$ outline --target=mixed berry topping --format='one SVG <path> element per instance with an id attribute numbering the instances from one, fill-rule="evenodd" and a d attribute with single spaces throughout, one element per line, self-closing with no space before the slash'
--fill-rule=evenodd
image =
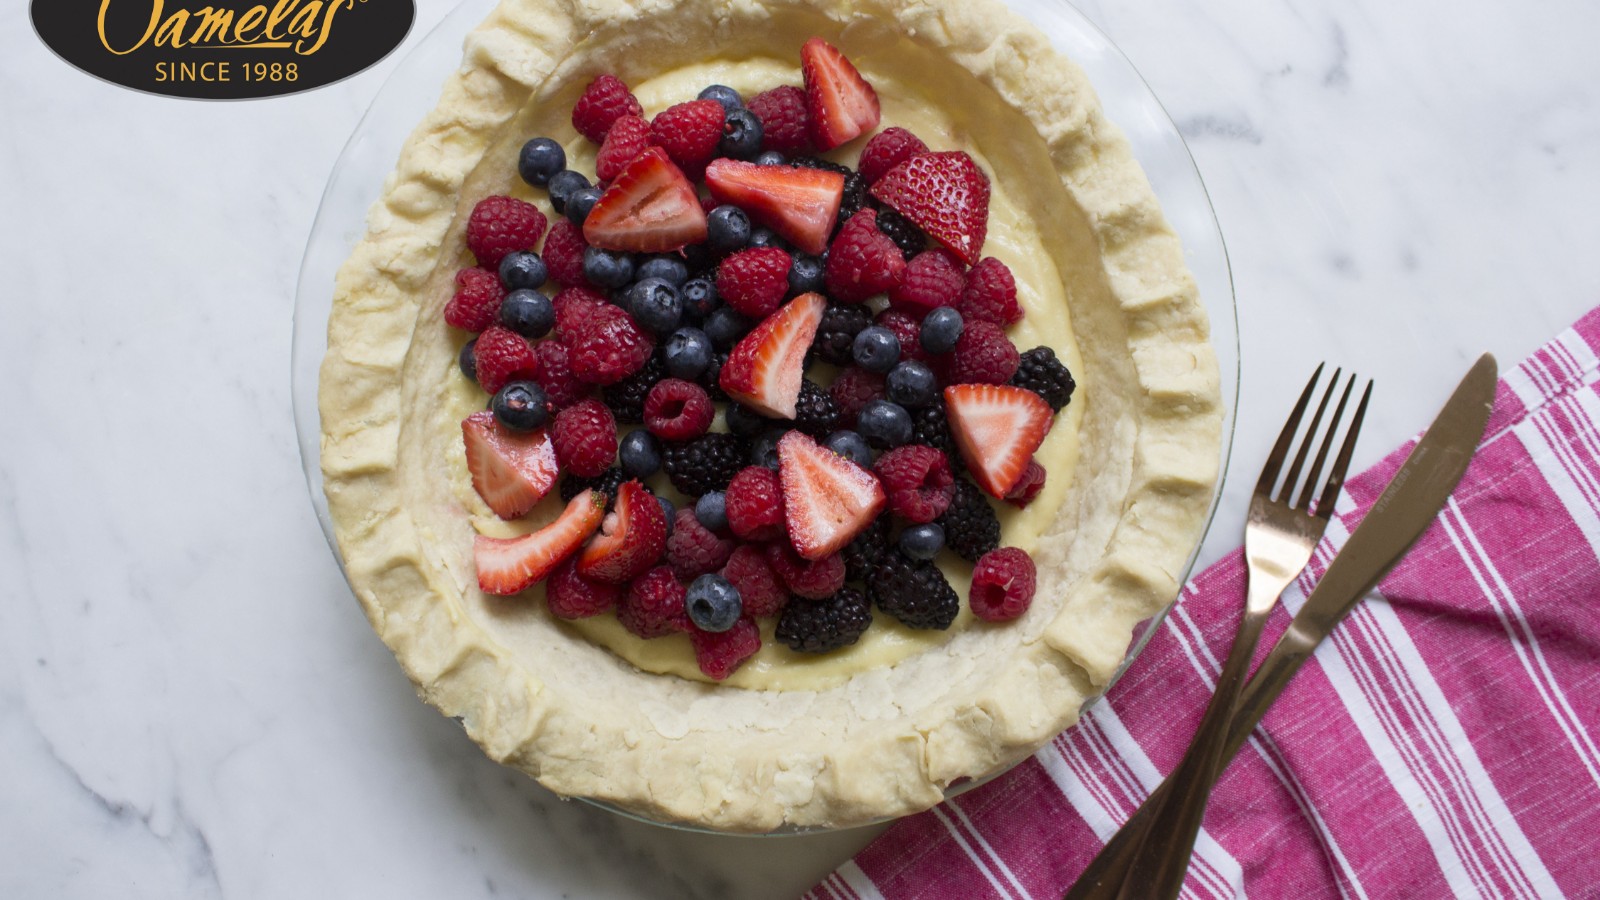
<path id="1" fill-rule="evenodd" d="M 486 408 L 461 422 L 468 475 L 488 509 L 504 519 L 521 519 L 556 492 L 566 508 L 547 525 L 516 538 L 477 537 L 474 550 L 481 589 L 512 596 L 543 582 L 550 614 L 567 620 L 614 614 L 628 631 L 646 641 L 685 635 L 703 674 L 721 681 L 761 648 L 764 632 L 798 653 L 829 653 L 857 642 L 873 622 L 873 607 L 913 629 L 949 629 L 960 611 L 959 595 L 938 563 L 947 557 L 971 561 L 970 606 L 985 621 L 1016 619 L 1029 609 L 1038 577 L 1026 552 L 1002 546 L 997 504 L 1028 505 L 1048 482 L 1035 454 L 1076 385 L 1048 346 L 1019 352 L 1007 332 L 1025 313 L 1007 264 L 984 255 L 990 178 L 966 151 L 933 148 L 904 127 L 879 128 L 881 107 L 872 86 L 836 47 L 814 37 L 800 49 L 800 85 L 778 85 L 749 97 L 718 84 L 649 116 L 624 82 L 607 73 L 591 81 L 571 111 L 574 130 L 596 147 L 594 172 L 576 171 L 558 137 L 535 137 L 522 147 L 515 165 L 531 196 L 484 196 L 467 217 L 462 240 L 473 264 L 460 269 L 441 314 L 446 326 L 465 333 L 457 364 L 488 396 Z"/>

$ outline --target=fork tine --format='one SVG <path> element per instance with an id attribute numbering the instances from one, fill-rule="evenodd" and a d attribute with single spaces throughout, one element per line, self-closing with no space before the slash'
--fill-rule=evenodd
<path id="1" fill-rule="evenodd" d="M 1334 505 L 1341 490 L 1370 398 L 1373 383 L 1369 380 L 1359 403 L 1343 444 L 1330 472 L 1329 479 L 1317 504 L 1316 515 L 1325 519 L 1331 517 Z"/>
<path id="2" fill-rule="evenodd" d="M 1275 485 L 1283 462 L 1287 455 L 1292 439 L 1326 363 L 1319 363 L 1282 430 L 1264 466 L 1256 488 L 1258 494 L 1270 496 Z"/>
<path id="3" fill-rule="evenodd" d="M 1311 469 L 1307 474 L 1299 500 L 1295 508 L 1308 511 L 1310 502 L 1319 482 L 1323 467 L 1341 422 L 1357 376 L 1352 373 L 1339 400 L 1317 453 Z"/>
<path id="4" fill-rule="evenodd" d="M 1278 495 L 1278 502 L 1288 505 L 1294 494 L 1294 490 L 1311 445 L 1315 441 L 1315 437 L 1331 396 L 1337 387 L 1343 369 L 1336 369 L 1329 384 L 1326 389 L 1309 425 L 1287 476 Z"/>

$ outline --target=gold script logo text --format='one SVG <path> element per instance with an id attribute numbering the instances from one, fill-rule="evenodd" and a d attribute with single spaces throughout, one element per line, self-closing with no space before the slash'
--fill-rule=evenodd
<path id="1" fill-rule="evenodd" d="M 270 6 L 264 3 L 237 10 L 208 5 L 195 10 L 177 9 L 167 13 L 164 0 L 115 0 L 118 18 L 127 15 L 130 7 L 136 16 L 148 7 L 148 23 L 138 41 L 129 46 L 115 46 L 108 35 L 107 20 L 115 1 L 102 0 L 97 23 L 100 41 L 107 51 L 119 56 L 130 54 L 148 45 L 173 49 L 189 47 L 206 49 L 227 48 L 288 49 L 301 56 L 312 56 L 324 47 L 332 30 L 335 17 L 340 11 L 354 7 L 356 0 L 309 0 L 275 0 Z"/>

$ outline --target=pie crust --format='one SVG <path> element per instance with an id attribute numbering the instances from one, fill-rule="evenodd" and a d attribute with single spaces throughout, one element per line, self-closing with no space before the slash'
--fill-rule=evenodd
<path id="1" fill-rule="evenodd" d="M 375 628 L 426 701 L 458 720 L 492 758 L 527 772 L 558 794 L 596 798 L 646 817 L 733 832 L 855 825 L 926 809 L 954 783 L 1002 771 L 1075 722 L 1083 702 L 1101 691 L 1127 652 L 1133 628 L 1172 600 L 1205 521 L 1218 471 L 1221 415 L 1217 368 L 1206 317 L 1180 248 L 1122 134 L 1105 119 L 1086 78 L 1029 23 L 995 0 L 807 2 L 801 0 L 685 0 L 678 2 L 506 0 L 466 39 L 464 65 L 444 86 L 441 101 L 412 134 L 369 217 L 368 232 L 338 273 L 319 397 L 325 490 L 347 576 Z M 1062 279 L 1078 353 L 1078 458 L 1065 498 L 1034 552 L 1040 582 L 1033 609 L 1015 624 L 969 627 L 907 658 L 809 690 L 754 690 L 643 672 L 526 603 L 487 597 L 477 590 L 470 557 L 474 515 L 451 485 L 460 460 L 439 453 L 426 436 L 456 427 L 441 410 L 455 350 L 438 319 L 454 270 L 467 262 L 460 231 L 475 199 L 510 189 L 516 151 L 538 116 L 568 110 L 589 79 L 608 70 L 631 84 L 709 59 L 797 59 L 799 45 L 814 33 L 842 48 L 871 80 L 873 65 L 908 74 L 961 116 L 1002 179 L 1031 178 L 1022 195 Z"/>

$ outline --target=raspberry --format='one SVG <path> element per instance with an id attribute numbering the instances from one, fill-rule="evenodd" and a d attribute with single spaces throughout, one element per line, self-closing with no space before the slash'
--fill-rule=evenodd
<path id="1" fill-rule="evenodd" d="M 473 332 L 480 332 L 498 322 L 499 308 L 506 294 L 497 273 L 481 268 L 467 268 L 456 272 L 455 281 L 458 288 L 443 310 L 443 317 L 450 326 Z"/>
<path id="2" fill-rule="evenodd" d="M 617 448 L 616 424 L 610 412 L 599 400 L 588 399 L 568 407 L 557 414 L 552 421 L 551 436 L 558 462 L 563 470 L 577 476 L 593 477 L 605 472 L 615 459 Z"/>
<path id="3" fill-rule="evenodd" d="M 746 543 L 735 548 L 720 572 L 740 593 L 745 613 L 750 616 L 765 617 L 776 615 L 783 610 L 790 596 L 787 589 L 767 561 L 761 548 Z"/>
<path id="4" fill-rule="evenodd" d="M 650 124 L 640 116 L 630 114 L 618 118 L 607 133 L 596 157 L 596 176 L 601 183 L 609 183 L 617 177 L 625 167 L 650 146 Z"/>
<path id="5" fill-rule="evenodd" d="M 1026 508 L 1037 496 L 1044 486 L 1047 474 L 1045 469 L 1035 460 L 1030 460 L 1017 481 L 1007 493 L 1005 499 L 1009 503 L 1018 508 Z"/>
<path id="6" fill-rule="evenodd" d="M 945 512 L 954 493 L 954 482 L 946 455 L 927 445 L 906 445 L 885 452 L 873 466 L 888 496 L 890 510 L 908 521 L 919 524 L 932 522 Z"/>
<path id="7" fill-rule="evenodd" d="M 713 432 L 687 442 L 668 444 L 664 449 L 664 469 L 673 487 L 688 496 L 697 498 L 708 492 L 726 489 L 733 476 L 749 462 L 749 448 L 748 441 L 727 433 Z"/>
<path id="8" fill-rule="evenodd" d="M 765 558 L 793 594 L 812 599 L 820 599 L 830 596 L 843 586 L 846 576 L 846 566 L 840 553 L 834 553 L 814 561 L 801 558 L 785 540 L 767 545 Z"/>
<path id="9" fill-rule="evenodd" d="M 996 514 L 983 493 L 973 482 L 963 478 L 956 481 L 954 493 L 946 512 L 938 522 L 945 530 L 946 546 L 968 561 L 975 562 L 982 556 L 999 546 L 1000 526 Z"/>
<path id="10" fill-rule="evenodd" d="M 916 154 L 927 152 L 927 146 L 911 132 L 899 127 L 891 127 L 871 138 L 863 148 L 858 165 L 861 175 L 868 185 L 876 181 L 888 171 Z"/>
<path id="11" fill-rule="evenodd" d="M 729 560 L 737 545 L 735 541 L 719 537 L 701 524 L 691 508 L 686 507 L 677 511 L 673 528 L 667 540 L 664 560 L 682 580 L 689 581 L 701 575 L 717 571 Z"/>
<path id="12" fill-rule="evenodd" d="M 603 74 L 594 79 L 587 87 L 574 106 L 572 113 L 572 123 L 577 131 L 596 144 L 602 143 L 609 130 L 618 119 L 626 115 L 641 116 L 643 110 L 626 85 L 613 75 Z"/>
<path id="13" fill-rule="evenodd" d="M 885 208 L 879 211 L 877 222 L 878 230 L 891 240 L 901 252 L 904 258 L 908 260 L 923 252 L 927 245 L 927 235 L 906 217 L 892 209 Z"/>
<path id="14" fill-rule="evenodd" d="M 825 284 L 830 297 L 838 302 L 857 303 L 888 290 L 900 281 L 906 263 L 896 244 L 876 228 L 876 212 L 871 209 L 862 209 L 848 220 L 839 231 L 830 248 L 825 270 Z"/>
<path id="15" fill-rule="evenodd" d="M 828 393 L 822 390 L 815 382 L 805 379 L 802 383 L 800 392 L 798 396 L 794 427 L 804 433 L 820 440 L 825 438 L 837 428 L 840 416 L 839 409 Z"/>
<path id="16" fill-rule="evenodd" d="M 643 411 L 645 425 L 651 433 L 664 440 L 673 441 L 685 441 L 704 435 L 715 416 L 715 410 L 705 390 L 699 386 L 681 379 L 667 378 L 659 382 L 649 391 Z"/>
<path id="17" fill-rule="evenodd" d="M 650 392 L 665 376 L 665 366 L 658 354 L 653 354 L 638 371 L 618 382 L 603 389 L 602 397 L 619 422 L 630 424 L 644 424 L 644 407 Z"/>
<path id="18" fill-rule="evenodd" d="M 737 473 L 730 482 L 726 494 L 726 508 L 729 525 L 734 535 L 747 541 L 766 541 L 775 539 L 784 533 L 785 521 L 781 483 L 777 473 L 763 466 L 750 466 Z"/>
<path id="19" fill-rule="evenodd" d="M 956 305 L 966 284 L 964 268 L 956 256 L 941 248 L 924 251 L 911 258 L 907 264 L 901 283 L 889 291 L 890 305 L 919 317 L 934 308 Z"/>
<path id="20" fill-rule="evenodd" d="M 561 563 L 549 577 L 546 586 L 546 597 L 550 611 L 559 618 L 572 619 L 591 617 L 610 610 L 615 607 L 623 592 L 620 586 L 585 579 L 576 571 L 576 556 Z"/>
<path id="21" fill-rule="evenodd" d="M 654 567 L 633 581 L 617 608 L 617 619 L 628 631 L 644 639 L 651 639 L 690 631 L 692 627 L 688 618 L 685 602 L 686 590 L 671 568 L 663 565 Z"/>
<path id="22" fill-rule="evenodd" d="M 641 369 L 654 350 L 653 339 L 638 328 L 632 317 L 617 307 L 608 304 L 593 311 L 590 316 L 568 340 L 569 357 L 573 373 L 582 380 L 603 386 L 615 383 Z"/>
<path id="23" fill-rule="evenodd" d="M 967 283 L 957 307 L 966 322 L 981 320 L 1001 325 L 1013 324 L 1023 319 L 1023 312 L 1017 301 L 1017 289 L 1014 277 L 1005 263 L 989 256 L 978 261 L 967 274 Z"/>
<path id="24" fill-rule="evenodd" d="M 816 359 L 833 365 L 844 366 L 851 364 L 853 342 L 858 333 L 872 323 L 872 314 L 869 308 L 856 304 L 829 304 L 825 310 L 810 350 Z"/>
<path id="25" fill-rule="evenodd" d="M 974 569 L 968 602 L 977 616 L 988 621 L 1006 621 L 1018 618 L 1030 607 L 1036 588 L 1036 570 L 1034 562 L 1028 554 L 1017 548 L 1007 547 L 990 551 L 979 560 Z"/>
<path id="26" fill-rule="evenodd" d="M 578 476 L 569 472 L 561 480 L 559 492 L 563 502 L 568 502 L 584 490 L 593 490 L 606 496 L 608 510 L 612 505 L 622 484 L 630 478 L 618 467 L 612 466 L 597 476 L 589 477 Z"/>
<path id="27" fill-rule="evenodd" d="M 771 246 L 741 250 L 724 259 L 717 269 L 716 290 L 723 300 L 736 311 L 756 321 L 766 318 L 779 308 L 788 290 L 788 273 L 793 261 L 786 251 Z"/>
<path id="28" fill-rule="evenodd" d="M 1060 362 L 1052 349 L 1044 345 L 1021 353 L 1018 371 L 1009 383 L 1030 390 L 1042 397 L 1050 406 L 1053 411 L 1058 412 L 1070 402 L 1076 387 L 1075 381 L 1067 368 Z"/>
<path id="29" fill-rule="evenodd" d="M 1017 371 L 1020 358 L 1015 348 L 1000 326 L 991 322 L 970 320 L 965 323 L 963 332 L 951 354 L 946 357 L 949 384 L 1006 384 Z"/>
<path id="30" fill-rule="evenodd" d="M 762 150 L 779 152 L 788 155 L 811 152 L 812 147 L 805 91 L 798 87 L 785 85 L 756 95 L 746 102 L 747 108 L 759 118 L 763 126 Z"/>
<path id="31" fill-rule="evenodd" d="M 554 321 L 553 336 L 567 344 L 583 328 L 590 318 L 590 313 L 609 304 L 604 295 L 587 286 L 574 286 L 558 291 L 552 299 Z"/>
<path id="32" fill-rule="evenodd" d="M 896 309 L 886 309 L 877 316 L 875 324 L 886 328 L 895 334 L 900 346 L 902 360 L 928 361 L 932 357 L 922 346 L 920 340 L 920 323 L 916 317 L 904 311 Z"/>
<path id="33" fill-rule="evenodd" d="M 538 359 L 530 343 L 524 337 L 497 325 L 487 328 L 478 338 L 474 350 L 479 384 L 492 395 L 509 381 L 523 379 L 537 379 L 539 375 Z"/>
<path id="34" fill-rule="evenodd" d="M 823 653 L 854 644 L 872 623 L 871 605 L 860 590 L 846 587 L 824 600 L 791 603 L 784 610 L 776 630 L 776 638 L 798 652 Z"/>
<path id="35" fill-rule="evenodd" d="M 880 515 L 860 533 L 840 552 L 846 565 L 847 581 L 864 581 L 887 549 L 890 523 L 888 515 Z"/>
<path id="36" fill-rule="evenodd" d="M 545 389 L 548 402 L 557 410 L 567 407 L 581 399 L 588 393 L 589 386 L 581 381 L 571 372 L 567 347 L 556 340 L 543 340 L 535 346 L 535 355 L 538 360 L 539 374 L 536 379 Z"/>
<path id="37" fill-rule="evenodd" d="M 952 624 L 960 609 L 960 599 L 937 566 L 933 562 L 912 560 L 894 548 L 889 548 L 867 578 L 869 594 L 878 607 L 911 628 L 945 630 Z"/>
<path id="38" fill-rule="evenodd" d="M 838 425 L 842 428 L 854 428 L 860 411 L 873 400 L 882 399 L 885 394 L 885 376 L 871 372 L 858 366 L 849 366 L 840 373 L 830 387 L 829 392 L 839 411 Z"/>
<path id="39" fill-rule="evenodd" d="M 479 201 L 471 212 L 466 227 L 466 244 L 480 264 L 487 269 L 496 269 L 504 256 L 515 251 L 532 250 L 543 236 L 547 223 L 545 216 L 531 203 L 506 196 L 491 196 Z"/>
<path id="40" fill-rule="evenodd" d="M 715 156 L 722 137 L 726 111 L 716 100 L 695 100 L 672 106 L 658 114 L 649 125 L 650 142 L 663 148 L 669 157 L 692 182 L 703 177 L 706 164 Z"/>
<path id="41" fill-rule="evenodd" d="M 719 681 L 726 679 L 747 659 L 760 649 L 761 641 L 759 630 L 752 618 L 743 615 L 729 631 L 717 633 L 693 629 L 690 635 L 691 641 L 700 670 L 709 677 Z"/>
<path id="42" fill-rule="evenodd" d="M 542 255 L 550 278 L 564 286 L 589 285 L 588 279 L 583 274 L 583 255 L 588 245 L 582 234 L 581 227 L 564 218 L 559 218 L 551 228 L 543 246 Z"/>

